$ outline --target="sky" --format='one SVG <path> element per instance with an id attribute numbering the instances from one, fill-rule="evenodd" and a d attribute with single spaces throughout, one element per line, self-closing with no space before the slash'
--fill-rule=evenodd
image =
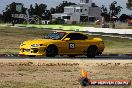
<path id="1" fill-rule="evenodd" d="M 4 9 L 5 9 L 6 5 L 7 5 L 13 2 L 23 3 L 25 7 L 29 8 L 28 7 L 31 5 L 29 4 L 33 4 L 34 5 L 36 3 L 40 4 L 41 3 L 47 4 L 48 8 L 48 9 L 52 7 L 54 7 L 58 5 L 60 4 L 58 3 L 60 3 L 65 0 L 0 0 L 0 12 L 1 14 Z M 101 7 L 103 5 L 107 6 L 105 7 L 109 7 L 109 6 L 113 1 L 117 1 L 118 5 L 122 6 L 123 8 L 121 14 L 124 13 L 130 15 L 132 14 L 132 11 L 131 11 L 126 8 L 126 4 L 127 0 L 93 0 L 93 2 L 97 4 L 97 5 Z M 81 1 L 79 0 L 66 0 L 64 1 L 68 1 L 76 3 L 79 3 Z"/>

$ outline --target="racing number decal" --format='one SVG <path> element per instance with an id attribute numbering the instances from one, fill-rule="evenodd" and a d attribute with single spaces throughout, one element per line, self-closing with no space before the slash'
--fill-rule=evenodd
<path id="1" fill-rule="evenodd" d="M 74 49 L 75 48 L 75 44 L 73 43 L 69 43 L 69 49 Z"/>

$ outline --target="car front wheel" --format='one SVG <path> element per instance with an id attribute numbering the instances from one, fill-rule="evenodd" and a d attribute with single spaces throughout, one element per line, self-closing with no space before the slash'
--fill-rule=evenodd
<path id="1" fill-rule="evenodd" d="M 46 56 L 49 57 L 55 57 L 58 53 L 58 48 L 56 46 L 52 45 L 50 46 L 48 46 L 46 50 Z"/>

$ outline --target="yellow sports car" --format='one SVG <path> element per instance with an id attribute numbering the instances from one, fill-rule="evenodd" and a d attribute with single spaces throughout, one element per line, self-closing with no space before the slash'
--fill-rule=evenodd
<path id="1" fill-rule="evenodd" d="M 92 38 L 92 39 L 85 35 L 81 33 L 77 32 L 53 32 L 55 33 L 51 33 L 46 36 L 42 39 L 30 40 L 23 42 L 20 46 L 20 53 L 18 54 L 23 55 L 27 55 L 32 57 L 36 56 L 40 56 L 55 57 L 57 55 L 63 56 L 64 55 L 68 55 L 70 57 L 74 57 L 78 55 L 86 55 L 88 57 L 95 57 L 97 55 L 101 55 L 104 50 L 104 43 L 102 39 L 100 38 Z"/>

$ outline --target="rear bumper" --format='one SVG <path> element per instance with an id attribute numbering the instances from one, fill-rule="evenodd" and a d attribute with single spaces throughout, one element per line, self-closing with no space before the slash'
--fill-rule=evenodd
<path id="1" fill-rule="evenodd" d="M 105 46 L 100 46 L 102 47 L 99 47 L 98 51 L 98 55 L 101 55 L 103 52 L 105 48 Z"/>

